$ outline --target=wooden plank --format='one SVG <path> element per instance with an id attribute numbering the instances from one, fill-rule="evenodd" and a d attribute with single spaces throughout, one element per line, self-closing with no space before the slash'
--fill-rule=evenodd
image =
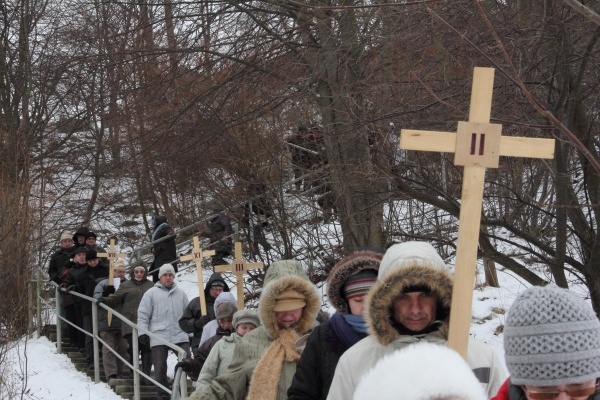
<path id="1" fill-rule="evenodd" d="M 503 136 L 500 145 L 500 155 L 505 156 L 520 157 L 535 158 L 552 159 L 554 158 L 555 144 L 555 139 L 549 139 L 532 138 L 522 137 L 517 137 Z"/>
<path id="2" fill-rule="evenodd" d="M 456 146 L 456 139 L 457 133 L 453 132 L 441 132 L 417 130 L 402 129 L 400 139 L 400 149 L 411 150 L 432 151 L 454 153 Z"/>

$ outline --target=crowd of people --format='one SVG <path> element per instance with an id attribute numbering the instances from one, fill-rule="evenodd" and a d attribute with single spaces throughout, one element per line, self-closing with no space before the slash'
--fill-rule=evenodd
<path id="1" fill-rule="evenodd" d="M 527 289 L 516 298 L 507 315 L 504 330 L 505 364 L 489 346 L 469 337 L 467 358 L 463 358 L 446 346 L 454 278 L 433 246 L 424 242 L 396 243 L 387 249 L 361 248 L 338 260 L 328 275 L 326 285 L 328 302 L 336 311 L 325 322 L 316 322 L 324 300 L 297 260 L 278 260 L 267 267 L 257 310 L 239 309 L 225 280 L 218 274 L 213 274 L 200 294 L 205 299 L 206 315 L 201 312 L 199 296 L 190 300 L 175 282 L 176 268 L 167 262 L 157 269 L 157 282 L 147 280 L 148 271 L 142 265 L 130 270 L 131 279 L 127 280 L 124 265 L 114 264 L 114 274 L 122 281 L 118 289 L 107 283 L 108 270 L 97 257 L 97 250 L 85 247 L 88 232 L 78 236 L 61 235 L 59 249 L 52 257 L 49 271 L 51 279 L 64 287 L 63 306 L 68 319 L 75 318 L 86 330 L 91 324 L 88 306 L 68 297 L 70 291 L 76 289 L 118 310 L 141 328 L 138 339 L 143 372 L 168 388 L 167 368 L 168 342 L 187 351 L 187 358 L 177 364 L 194 382 L 195 389 L 189 400 L 364 400 L 374 398 L 386 400 L 526 400 L 583 399 L 600 400 L 600 322 L 590 305 L 575 293 L 552 285 Z M 128 324 L 110 325 L 105 323 L 106 314 L 99 313 L 99 332 L 104 341 L 131 359 L 132 333 Z M 121 376 L 124 368 L 107 353 L 103 357 L 107 376 Z M 69 337 L 88 355 L 88 342 L 76 334 Z M 156 392 L 162 400 L 170 397 L 160 386 Z M 66 274 L 61 266 L 70 262 Z"/>

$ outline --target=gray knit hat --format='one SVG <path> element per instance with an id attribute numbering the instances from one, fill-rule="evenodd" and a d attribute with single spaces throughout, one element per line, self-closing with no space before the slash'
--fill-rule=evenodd
<path id="1" fill-rule="evenodd" d="M 511 384 L 519 385 L 549 386 L 579 383 L 595 379 L 600 377 L 600 323 L 593 310 L 582 298 L 570 291 L 553 285 L 542 287 L 533 287 L 522 293 L 516 298 L 507 315 L 504 331 L 504 341 L 505 359 L 510 375 Z"/>
<path id="2" fill-rule="evenodd" d="M 233 317 L 233 323 L 234 329 L 237 329 L 237 326 L 242 323 L 248 323 L 252 324 L 256 327 L 260 327 L 260 320 L 258 314 L 255 310 L 245 309 L 236 312 Z"/>
<path id="3" fill-rule="evenodd" d="M 229 317 L 233 317 L 233 316 L 237 310 L 237 306 L 238 305 L 227 302 L 223 302 L 218 306 L 215 315 L 216 313 L 216 319 L 220 319 Z"/>

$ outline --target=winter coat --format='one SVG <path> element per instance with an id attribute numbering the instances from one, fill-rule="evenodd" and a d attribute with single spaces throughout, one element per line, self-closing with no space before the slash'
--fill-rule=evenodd
<path id="1" fill-rule="evenodd" d="M 106 278 L 108 278 L 109 274 L 108 268 L 99 263 L 96 267 L 86 266 L 76 278 L 75 290 L 80 293 L 89 297 L 93 297 L 95 288 L 100 281 Z M 92 315 L 92 303 L 86 300 L 80 299 L 81 305 L 82 315 Z"/>
<path id="2" fill-rule="evenodd" d="M 176 244 L 175 237 L 170 238 L 153 245 L 152 252 L 154 256 L 154 259 L 150 268 L 151 271 L 157 270 L 152 273 L 153 279 L 156 283 L 158 280 L 158 270 L 162 265 L 170 263 L 174 266 L 175 272 L 177 272 L 177 263 Z M 166 223 L 166 218 L 157 217 L 156 222 L 157 226 L 152 235 L 152 241 L 154 241 L 174 234 L 174 231 L 172 227 Z"/>
<path id="3" fill-rule="evenodd" d="M 154 283 L 147 279 L 146 273 L 143 280 L 139 281 L 132 279 L 126 281 L 121 284 L 116 292 L 105 298 L 106 303 L 108 306 L 117 310 L 120 308 L 119 312 L 132 322 L 137 323 L 138 311 L 138 307 L 145 292 L 154 287 Z M 127 324 L 122 324 L 122 335 L 124 336 L 132 333 L 132 327 Z"/>
<path id="4" fill-rule="evenodd" d="M 178 287 L 175 282 L 171 288 L 164 287 L 159 281 L 153 287 L 144 293 L 138 309 L 137 326 L 158 336 L 162 339 L 173 344 L 188 342 L 188 335 L 179 328 L 178 321 L 182 314 L 184 309 L 188 303 L 188 298 L 184 291 Z M 151 347 L 164 344 L 151 337 L 150 342 Z M 137 335 L 141 335 L 146 334 L 140 330 Z"/>
<path id="5" fill-rule="evenodd" d="M 202 330 L 202 334 L 198 346 L 202 346 L 205 342 L 216 334 L 219 327 L 219 322 L 215 319 L 210 321 L 204 326 Z M 225 302 L 231 303 L 237 307 L 237 302 L 235 298 L 231 292 L 227 292 L 223 291 L 225 292 L 220 293 L 214 303 L 214 311 L 216 316 L 217 309 L 219 305 Z"/>
<path id="6" fill-rule="evenodd" d="M 288 392 L 288 400 L 309 400 L 326 399 L 339 358 L 349 348 L 368 334 L 356 332 L 343 318 L 342 314 L 351 313 L 343 293 L 344 282 L 350 277 L 364 270 L 378 270 L 383 254 L 375 249 L 364 249 L 355 252 L 339 261 L 331 271 L 327 280 L 328 301 L 336 308 L 338 314 L 333 317 L 338 322 L 335 330 L 331 320 L 323 323 L 316 328 L 311 334 L 297 366 L 297 370 Z M 339 337 L 338 332 L 345 338 Z"/>
<path id="7" fill-rule="evenodd" d="M 67 249 L 61 247 L 51 256 L 48 271 L 49 279 L 57 284 L 61 284 L 64 280 L 73 254 L 74 246 Z"/>
<path id="8" fill-rule="evenodd" d="M 298 262 L 294 260 L 282 260 L 274 263 L 268 268 L 265 276 L 264 287 L 260 297 L 258 310 L 262 325 L 248 333 L 244 337 L 235 348 L 231 363 L 226 373 L 215 378 L 210 385 L 198 388 L 188 399 L 195 400 L 215 399 L 220 400 L 241 400 L 246 398 L 252 376 L 257 365 L 263 354 L 278 337 L 282 331 L 277 324 L 274 309 L 277 296 L 287 290 L 294 290 L 304 294 L 307 303 L 303 310 L 302 316 L 295 329 L 301 337 L 296 344 L 296 351 L 301 354 L 304 347 L 307 336 L 316 325 L 316 317 L 320 308 L 321 300 L 315 287 L 310 281 Z M 276 400 L 287 400 L 287 390 L 291 384 L 296 368 L 297 361 L 283 361 L 283 365 L 277 365 L 269 366 L 275 371 L 282 370 L 276 390 Z"/>
<path id="9" fill-rule="evenodd" d="M 198 296 L 187 304 L 179 321 L 179 327 L 185 332 L 193 334 L 193 337 L 191 345 L 193 349 L 199 345 L 204 326 L 212 320 L 215 320 L 216 316 L 215 298 L 210 295 L 210 285 L 216 281 L 221 281 L 224 285 L 224 292 L 230 292 L 229 288 L 222 277 L 218 273 L 213 273 L 207 283 L 204 289 L 204 297 L 206 301 L 206 307 L 207 315 L 201 315 L 200 300 Z"/>
<path id="10" fill-rule="evenodd" d="M 388 249 L 380 265 L 377 282 L 371 289 L 366 299 L 365 312 L 370 335 L 345 352 L 339 360 L 327 399 L 332 400 L 352 399 L 356 386 L 362 377 L 384 356 L 418 341 L 427 341 L 439 344 L 446 344 L 453 281 L 444 263 L 432 246 L 423 242 L 406 242 L 392 246 Z M 407 287 L 429 287 L 438 299 L 436 319 L 440 322 L 431 326 L 427 332 L 418 334 L 400 333 L 393 322 L 392 307 L 393 300 Z M 506 378 L 506 373 L 501 362 L 490 347 L 469 337 L 467 362 L 486 390 L 489 397 L 495 395 Z"/>
<path id="11" fill-rule="evenodd" d="M 108 323 L 108 311 L 101 307 L 97 307 L 98 330 L 99 332 L 106 331 L 122 331 L 122 326 L 127 324 L 122 324 L 120 319 L 113 316 L 110 326 Z M 108 279 L 103 279 L 95 287 L 93 295 L 94 299 L 98 299 L 102 297 L 103 292 L 109 284 Z M 119 307 L 114 310 L 121 313 L 123 307 Z"/>
<path id="12" fill-rule="evenodd" d="M 520 386 L 514 385 L 510 383 L 510 379 L 507 379 L 502 386 L 496 395 L 489 400 L 527 400 L 526 396 Z M 597 391 L 595 394 L 589 397 L 589 400 L 600 400 L 600 391 Z"/>
<path id="13" fill-rule="evenodd" d="M 222 375 L 227 372 L 228 367 L 232 360 L 235 347 L 243 338 L 234 332 L 232 335 L 221 338 L 212 348 L 202 367 L 197 383 L 197 387 L 210 384 L 215 377 Z"/>
<path id="14" fill-rule="evenodd" d="M 205 236 L 209 238 L 211 243 L 210 249 L 215 251 L 216 255 L 227 256 L 231 255 L 232 244 L 232 240 L 231 236 L 233 232 L 230 220 L 225 214 L 218 214 L 210 219 L 208 222 L 209 228 L 209 232 Z"/>
<path id="15" fill-rule="evenodd" d="M 82 273 L 87 266 L 87 264 L 79 264 L 71 261 L 67 267 L 68 271 L 65 277 L 63 282 L 66 287 L 70 287 L 71 286 L 75 287 L 76 283 L 76 279 L 79 274 Z M 63 307 L 71 306 L 75 303 L 80 303 L 80 298 L 71 294 L 63 293 L 63 298 L 62 303 Z"/>
<path id="16" fill-rule="evenodd" d="M 345 345 L 340 339 L 331 326 L 329 320 L 316 327 L 309 337 L 301 358 L 298 363 L 296 373 L 288 392 L 288 399 L 293 400 L 304 399 L 309 400 L 326 399 L 334 374 L 337 364 L 341 356 L 350 346 Z M 364 334 L 360 338 L 368 336 Z"/>
<path id="17" fill-rule="evenodd" d="M 195 356 L 190 361 L 195 364 L 194 367 L 194 372 L 189 375 L 191 379 L 195 381 L 197 380 L 201 370 L 203 367 L 212 349 L 222 338 L 230 336 L 232 332 L 229 330 L 223 330 L 220 326 L 215 335 L 213 336 L 202 345 L 195 350 L 193 354 Z"/>

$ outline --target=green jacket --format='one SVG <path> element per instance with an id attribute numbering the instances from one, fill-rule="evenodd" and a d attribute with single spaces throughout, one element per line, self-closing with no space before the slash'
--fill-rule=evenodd
<path id="1" fill-rule="evenodd" d="M 302 316 L 296 328 L 301 337 L 297 344 L 297 350 L 301 352 L 308 335 L 317 324 L 316 317 L 321 305 L 321 300 L 316 288 L 310 281 L 298 261 L 292 260 L 284 260 L 273 263 L 266 272 L 263 290 L 260 297 L 258 310 L 262 325 L 245 335 L 235 348 L 231 363 L 226 374 L 216 377 L 210 385 L 198 388 L 188 399 L 195 400 L 242 400 L 246 398 L 251 378 L 255 368 L 263 353 L 279 335 L 280 329 L 276 322 L 274 309 L 276 297 L 281 293 L 288 290 L 295 290 L 305 295 L 307 304 L 304 309 Z M 291 383 L 296 370 L 296 362 L 286 362 L 282 366 L 280 379 L 277 389 L 277 400 L 287 400 L 287 390 Z"/>
<path id="2" fill-rule="evenodd" d="M 145 275 L 143 281 L 138 281 L 134 279 L 127 280 L 121 284 L 116 292 L 108 297 L 104 298 L 108 306 L 116 310 L 120 308 L 119 312 L 132 322 L 137 323 L 137 311 L 142 298 L 145 292 L 154 286 L 153 282 L 148 280 Z M 122 335 L 132 334 L 132 328 L 128 324 L 124 323 L 121 326 Z"/>

